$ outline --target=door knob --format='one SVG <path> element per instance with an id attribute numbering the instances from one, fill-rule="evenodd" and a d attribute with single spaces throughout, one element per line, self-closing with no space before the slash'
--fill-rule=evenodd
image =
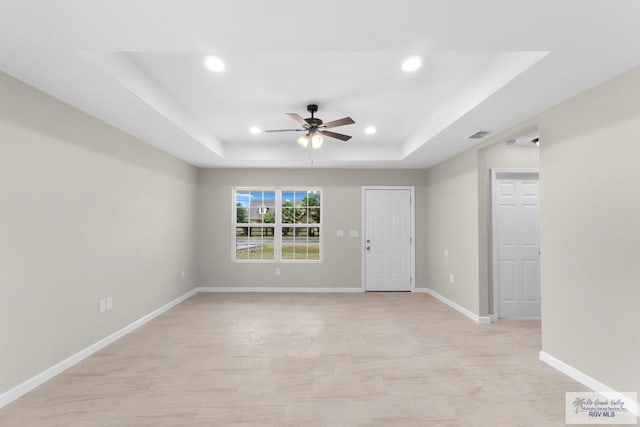
<path id="1" fill-rule="evenodd" d="M 366 250 L 370 250 L 370 246 L 366 246 Z"/>

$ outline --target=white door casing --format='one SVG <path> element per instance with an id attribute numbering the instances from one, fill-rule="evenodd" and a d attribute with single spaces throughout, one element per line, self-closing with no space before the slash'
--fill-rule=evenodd
<path id="1" fill-rule="evenodd" d="M 494 312 L 497 317 L 528 319 L 540 317 L 539 246 L 539 185 L 538 172 L 523 170 L 519 171 L 493 170 L 492 175 L 493 258 Z"/>
<path id="2" fill-rule="evenodd" d="M 365 291 L 411 291 L 415 288 L 413 265 L 414 256 L 413 225 L 413 188 L 405 187 L 363 187 L 363 283 Z"/>

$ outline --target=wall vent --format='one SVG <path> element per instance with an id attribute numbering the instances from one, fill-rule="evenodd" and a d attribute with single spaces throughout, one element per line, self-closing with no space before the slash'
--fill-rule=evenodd
<path id="1" fill-rule="evenodd" d="M 479 131 L 474 134 L 470 136 L 469 135 L 469 139 L 480 139 L 490 134 L 490 131 Z"/>

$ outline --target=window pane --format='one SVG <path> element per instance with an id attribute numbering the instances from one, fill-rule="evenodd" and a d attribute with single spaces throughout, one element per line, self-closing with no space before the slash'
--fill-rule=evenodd
<path id="1" fill-rule="evenodd" d="M 313 224 L 320 224 L 320 208 L 318 207 L 312 207 L 308 209 L 308 223 Z"/>
<path id="2" fill-rule="evenodd" d="M 295 221 L 295 212 L 293 207 L 283 206 L 282 213 L 282 223 L 286 224 L 289 223 L 294 223 Z"/>
<path id="3" fill-rule="evenodd" d="M 262 233 L 262 260 L 274 260 L 274 237 L 275 227 L 264 227 Z"/>
<path id="4" fill-rule="evenodd" d="M 262 241 L 262 227 L 249 227 L 249 235 L 247 248 L 248 252 L 248 259 L 261 259 L 262 247 L 261 249 Z"/>
<path id="5" fill-rule="evenodd" d="M 248 209 L 250 201 L 250 192 L 236 192 L 236 223 L 248 223 Z"/>
<path id="6" fill-rule="evenodd" d="M 262 202 L 262 192 L 253 191 L 250 193 L 249 204 L 249 222 L 254 223 L 261 222 L 261 218 L 258 213 L 258 209 Z"/>
<path id="7" fill-rule="evenodd" d="M 320 191 L 318 190 L 312 190 L 309 195 L 309 196 L 313 198 L 316 202 L 315 206 L 320 206 L 321 198 Z"/>
<path id="8" fill-rule="evenodd" d="M 248 227 L 236 227 L 236 259 L 239 260 L 248 259 L 249 250 L 249 246 Z"/>
<path id="9" fill-rule="evenodd" d="M 307 252 L 309 260 L 320 260 L 320 229 L 317 227 L 309 227 L 307 234 L 308 234 L 307 241 Z"/>
<path id="10" fill-rule="evenodd" d="M 294 207 L 295 205 L 295 201 L 294 192 L 282 192 L 282 223 L 295 223 L 295 211 Z"/>
<path id="11" fill-rule="evenodd" d="M 249 223 L 248 222 L 248 208 L 244 207 L 237 203 L 236 208 L 236 223 L 241 224 Z"/>
<path id="12" fill-rule="evenodd" d="M 300 191 L 296 191 L 295 194 L 295 220 L 296 224 L 306 224 L 307 220 L 307 209 L 304 205 L 302 200 L 307 192 Z"/>
<path id="13" fill-rule="evenodd" d="M 295 215 L 296 223 L 301 224 L 306 224 L 307 222 L 307 208 L 303 207 L 296 207 L 295 210 Z"/>
<path id="14" fill-rule="evenodd" d="M 294 207 L 293 218 L 293 223 L 298 223 L 300 222 L 300 218 L 302 215 L 302 211 L 300 203 L 301 203 L 301 193 L 299 192 L 292 192 L 288 194 L 292 194 L 293 196 L 292 202 Z"/>
<path id="15" fill-rule="evenodd" d="M 295 230 L 295 235 L 294 260 L 307 260 L 307 229 L 304 227 L 297 227 Z"/>
<path id="16" fill-rule="evenodd" d="M 292 191 L 284 191 L 282 192 L 282 196 L 283 208 L 287 202 L 288 202 L 291 207 L 295 204 L 295 198 L 294 194 L 296 194 Z"/>
<path id="17" fill-rule="evenodd" d="M 294 258 L 293 254 L 294 252 L 294 233 L 293 228 L 289 227 L 282 227 L 282 240 L 281 255 L 281 259 L 285 260 L 289 260 Z"/>
<path id="18" fill-rule="evenodd" d="M 316 207 L 320 205 L 320 201 L 319 194 L 315 194 L 315 193 L 311 191 L 307 191 L 303 199 L 304 205 L 304 206 L 311 207 Z"/>

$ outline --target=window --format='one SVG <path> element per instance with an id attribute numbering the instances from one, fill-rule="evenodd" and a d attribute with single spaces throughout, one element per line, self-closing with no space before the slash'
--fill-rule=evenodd
<path id="1" fill-rule="evenodd" d="M 319 262 L 321 258 L 321 212 L 321 190 L 317 189 L 233 189 L 234 209 L 233 235 L 235 236 L 233 249 L 235 262 Z"/>

